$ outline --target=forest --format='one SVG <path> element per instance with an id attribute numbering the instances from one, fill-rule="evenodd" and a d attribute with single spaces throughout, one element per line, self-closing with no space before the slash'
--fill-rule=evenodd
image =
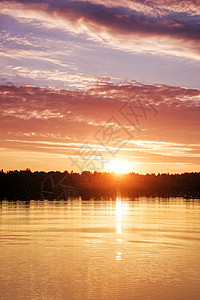
<path id="1" fill-rule="evenodd" d="M 200 199 L 200 173 L 164 174 L 147 174 L 143 175 L 135 173 L 124 174 L 120 174 L 101 172 L 94 172 L 84 171 L 81 174 L 67 171 L 63 172 L 56 171 L 46 172 L 40 171 L 33 172 L 29 169 L 4 172 L 2 169 L 0 172 L 0 200 L 11 200 L 15 201 L 20 200 L 26 200 L 24 201 L 45 199 L 52 200 L 67 199 L 70 197 L 82 197 L 82 199 L 101 199 L 101 197 L 105 197 L 114 198 L 118 195 L 125 197 L 138 197 L 142 196 L 151 197 L 182 197 L 190 199 Z"/>

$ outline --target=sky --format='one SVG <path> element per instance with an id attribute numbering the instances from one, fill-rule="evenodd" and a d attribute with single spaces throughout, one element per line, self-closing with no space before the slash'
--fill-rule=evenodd
<path id="1" fill-rule="evenodd" d="M 139 0 L 134 1 L 128 0 L 115 1 L 91 0 L 87 1 L 49 0 L 39 1 L 35 0 L 10 1 L 0 1 L 0 168 L 5 170 L 26 169 L 47 171 L 52 170 L 81 172 L 85 170 L 96 171 L 110 171 L 114 161 L 121 161 L 120 167 L 129 165 L 129 171 L 140 173 L 167 173 L 200 172 L 200 1 L 172 0 L 145 1 Z"/>

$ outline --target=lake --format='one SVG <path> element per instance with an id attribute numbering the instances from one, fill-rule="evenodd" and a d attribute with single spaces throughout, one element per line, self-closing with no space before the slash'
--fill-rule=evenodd
<path id="1" fill-rule="evenodd" d="M 155 198 L 124 199 L 119 197 L 113 200 L 98 200 L 83 201 L 77 198 L 59 202 L 49 201 L 12 202 L 4 201 L 0 202 L 0 299 L 46 299 L 57 299 L 78 300 L 93 299 L 98 300 L 105 299 L 112 300 L 117 299 L 130 300 L 134 299 L 151 300 L 200 300 L 200 200 L 187 200 L 180 198 L 171 198 L 167 199 Z"/>

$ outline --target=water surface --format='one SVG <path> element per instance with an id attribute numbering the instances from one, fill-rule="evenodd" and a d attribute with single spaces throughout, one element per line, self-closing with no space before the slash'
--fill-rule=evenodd
<path id="1" fill-rule="evenodd" d="M 117 299 L 130 300 L 134 299 L 165 300 L 200 300 L 200 204 L 198 200 L 171 199 L 150 199 L 142 198 L 135 200 L 117 198 L 116 200 L 104 201 L 82 201 L 78 199 L 57 202 L 39 201 L 32 201 L 28 204 L 23 202 L 9 202 L 3 201 L 0 206 L 0 299 L 67 299 L 71 300 L 80 299 L 107 299 L 112 300 Z"/>

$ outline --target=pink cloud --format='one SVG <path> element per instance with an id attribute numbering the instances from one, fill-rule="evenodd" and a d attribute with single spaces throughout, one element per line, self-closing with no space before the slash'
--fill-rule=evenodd
<path id="1" fill-rule="evenodd" d="M 188 139 L 194 143 L 197 136 L 200 125 L 199 117 L 200 111 L 200 90 L 196 89 L 189 89 L 178 87 L 172 87 L 164 85 L 150 85 L 139 83 L 116 84 L 105 81 L 95 87 L 82 91 L 78 91 L 60 90 L 56 91 L 28 86 L 0 86 L 1 104 L 0 114 L 1 120 L 1 135 L 5 140 L 8 131 L 13 137 L 20 132 L 25 133 L 33 132 L 37 135 L 29 136 L 30 140 L 37 139 L 38 134 L 47 134 L 47 140 L 50 133 L 58 136 L 62 139 L 68 135 L 71 140 L 76 139 L 82 142 L 104 124 L 113 116 L 129 130 L 134 130 L 134 126 L 120 112 L 121 107 L 126 103 L 132 99 L 130 103 L 136 103 L 136 100 L 153 105 L 159 113 L 154 119 L 154 111 L 149 112 L 148 118 L 140 117 L 141 126 L 144 130 L 135 133 L 143 139 L 149 135 L 155 140 L 176 142 L 176 141 L 185 143 Z"/>
<path id="2" fill-rule="evenodd" d="M 1 122 L 0 137 L 3 158 L 2 165 L 6 162 L 5 157 L 15 153 L 16 157 L 23 157 L 22 153 L 26 153 L 25 162 L 19 161 L 24 167 L 30 157 L 30 166 L 35 166 L 34 169 L 38 169 L 40 160 L 45 161 L 45 168 L 42 162 L 43 170 L 48 168 L 48 159 L 44 160 L 45 154 L 52 157 L 52 166 L 56 165 L 55 160 L 59 160 L 59 168 L 63 170 L 61 166 L 68 156 L 76 158 L 77 152 L 86 142 L 93 147 L 97 148 L 107 160 L 112 158 L 107 149 L 113 151 L 118 148 L 110 141 L 106 149 L 96 138 L 96 133 L 107 124 L 120 128 L 121 124 L 126 131 L 120 130 L 120 137 L 124 142 L 127 138 L 127 130 L 130 134 L 129 139 L 117 153 L 116 157 L 125 157 L 139 165 L 142 172 L 146 172 L 145 166 L 149 165 L 149 170 L 156 167 L 151 164 L 169 168 L 178 171 L 196 170 L 199 166 L 200 150 L 200 118 L 200 89 L 189 89 L 164 85 L 150 85 L 137 82 L 122 82 L 118 84 L 98 78 L 100 84 L 83 91 L 51 90 L 29 86 L 23 86 L 17 87 L 13 85 L 5 86 L 0 86 L 0 118 Z M 147 111 L 147 118 L 139 117 L 140 127 L 139 132 L 119 110 L 126 104 L 137 105 L 138 98 L 148 108 L 149 104 L 154 106 L 158 113 L 154 118 L 154 111 Z M 142 110 L 136 112 L 142 115 Z M 12 158 L 13 168 L 15 164 Z M 132 122 L 137 121 L 132 118 Z"/>

